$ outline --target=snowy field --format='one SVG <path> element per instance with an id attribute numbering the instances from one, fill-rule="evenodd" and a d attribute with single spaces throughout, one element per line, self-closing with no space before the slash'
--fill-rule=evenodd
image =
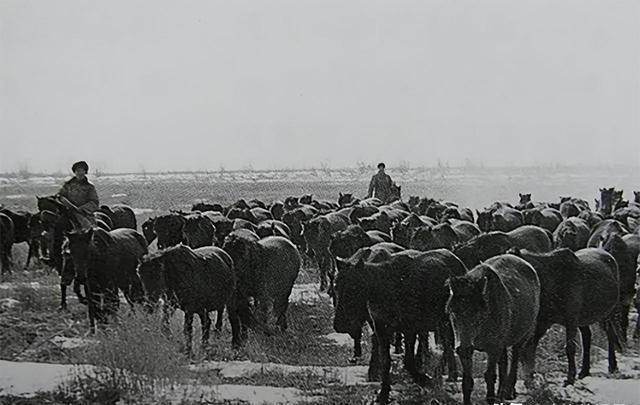
<path id="1" fill-rule="evenodd" d="M 367 382 L 366 370 L 370 348 L 368 330 L 363 337 L 363 358 L 358 364 L 349 364 L 353 340 L 332 330 L 332 308 L 329 297 L 317 290 L 318 275 L 314 268 L 303 269 L 291 294 L 290 329 L 268 337 L 252 334 L 242 350 L 231 350 L 229 325 L 213 335 L 209 347 L 199 347 L 199 322 L 195 322 L 193 359 L 186 359 L 180 352 L 182 341 L 182 314 L 179 310 L 171 321 L 172 337 L 161 335 L 156 318 L 144 319 L 121 306 L 122 320 L 109 330 L 90 337 L 84 308 L 70 292 L 68 311 L 58 311 L 59 291 L 57 276 L 36 263 L 24 272 L 19 270 L 0 282 L 0 403 L 52 404 L 101 402 L 194 404 L 198 403 L 259 404 L 266 403 L 363 404 L 372 402 L 379 385 Z M 282 199 L 287 196 L 313 193 L 316 197 L 335 200 L 340 191 L 364 195 L 371 172 L 358 170 L 310 171 L 298 172 L 244 172 L 112 175 L 92 177 L 103 203 L 126 203 L 133 207 L 140 221 L 169 209 L 187 209 L 199 199 L 227 204 L 239 198 Z M 556 200 L 561 195 L 571 195 L 593 201 L 600 187 L 615 186 L 629 193 L 640 188 L 636 171 L 629 169 L 522 169 L 503 171 L 488 169 L 441 169 L 388 171 L 403 188 L 403 197 L 418 195 L 451 200 L 478 209 L 496 200 L 516 201 L 518 192 L 532 192 L 534 200 Z M 618 358 L 620 373 L 612 376 L 607 373 L 606 339 L 595 326 L 592 353 L 592 375 L 567 388 L 562 386 L 566 366 L 562 328 L 554 327 L 543 340 L 538 356 L 537 388 L 530 392 L 519 382 L 517 403 L 575 403 L 640 405 L 640 346 L 634 340 Z M 429 391 L 413 385 L 401 366 L 401 356 L 394 355 L 392 400 L 398 404 L 462 402 L 460 383 L 445 382 Z M 35 210 L 35 196 L 54 193 L 64 178 L 57 176 L 27 178 L 0 177 L 0 203 L 10 207 Z M 477 354 L 474 363 L 475 381 L 474 402 L 484 403 L 483 354 Z M 15 262 L 24 264 L 26 246 L 14 246 Z M 630 321 L 634 325 L 637 314 L 633 311 Z"/>

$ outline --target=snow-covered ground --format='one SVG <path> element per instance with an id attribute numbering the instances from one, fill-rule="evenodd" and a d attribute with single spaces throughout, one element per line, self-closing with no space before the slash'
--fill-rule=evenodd
<path id="1" fill-rule="evenodd" d="M 23 362 L 15 362 L 0 360 L 0 395 L 8 395 L 27 398 L 33 397 L 39 393 L 54 392 L 64 386 L 72 383 L 78 376 L 87 375 L 99 376 L 97 367 L 86 365 L 71 365 Z M 161 398 L 173 403 L 179 403 L 187 399 L 193 400 L 216 401 L 241 401 L 251 404 L 277 404 L 282 403 L 293 404 L 307 401 L 311 398 L 298 389 L 277 387 L 224 384 L 216 385 L 182 384 L 177 386 L 172 386 L 166 390 L 160 389 L 156 391 L 157 398 Z"/>
<path id="2" fill-rule="evenodd" d="M 289 301 L 292 302 L 302 303 L 308 305 L 314 305 L 318 304 L 322 302 L 330 302 L 330 298 L 325 292 L 320 292 L 318 284 L 295 284 L 292 290 Z"/>
<path id="3" fill-rule="evenodd" d="M 249 361 L 212 362 L 212 361 L 190 366 L 190 371 L 203 372 L 214 370 L 219 371 L 221 376 L 228 378 L 249 377 L 253 375 L 264 373 L 275 372 L 283 374 L 300 373 L 339 381 L 344 385 L 367 384 L 367 366 L 349 366 L 343 367 L 321 366 L 298 366 L 275 363 L 256 363 Z"/>

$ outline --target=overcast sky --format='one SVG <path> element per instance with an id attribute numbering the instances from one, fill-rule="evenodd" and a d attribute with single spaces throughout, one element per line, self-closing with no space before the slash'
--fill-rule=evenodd
<path id="1" fill-rule="evenodd" d="M 272 168 L 355 165 L 359 161 L 433 165 L 439 160 L 461 165 L 467 159 L 489 165 L 560 163 L 640 164 L 640 0 L 458 1 L 354 0 L 136 1 L 0 0 L 0 172 L 26 167 L 33 171 L 65 171 L 73 160 L 84 159 L 104 171 L 232 169 L 245 167 Z"/>

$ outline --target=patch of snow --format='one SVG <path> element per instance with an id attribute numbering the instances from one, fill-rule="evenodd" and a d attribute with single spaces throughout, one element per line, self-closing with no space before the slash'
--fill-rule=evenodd
<path id="1" fill-rule="evenodd" d="M 353 340 L 349 334 L 339 333 L 334 332 L 323 336 L 325 338 L 332 341 L 336 344 L 342 346 L 352 346 L 353 344 Z"/>
<path id="2" fill-rule="evenodd" d="M 24 362 L 15 362 L 0 360 L 0 392 L 3 395 L 11 395 L 21 397 L 33 397 L 39 392 L 50 392 L 55 390 L 62 384 L 71 381 L 77 373 L 84 370 L 91 369 L 91 366 L 85 366 Z"/>
<path id="3" fill-rule="evenodd" d="M 343 367 L 329 366 L 299 366 L 274 363 L 256 363 L 248 361 L 215 362 L 211 361 L 189 367 L 191 371 L 204 372 L 211 370 L 218 370 L 223 377 L 228 378 L 248 377 L 255 374 L 274 372 L 285 374 L 298 373 L 310 374 L 314 376 L 334 379 L 339 381 L 345 385 L 358 385 L 367 383 L 367 366 L 347 366 Z"/>
<path id="4" fill-rule="evenodd" d="M 26 362 L 15 362 L 0 360 L 0 394 L 26 398 L 32 397 L 42 392 L 54 392 L 62 386 L 73 382 L 76 377 L 82 375 L 98 375 L 96 366 L 84 365 L 54 364 Z M 159 388 L 154 394 L 159 398 L 167 399 L 173 403 L 181 403 L 185 400 L 204 400 L 213 402 L 232 401 L 244 402 L 257 405 L 267 403 L 280 404 L 292 404 L 300 402 L 307 402 L 312 398 L 296 388 L 283 388 L 275 387 L 225 384 L 221 385 L 180 384 L 173 385 L 165 392 Z"/>
<path id="5" fill-rule="evenodd" d="M 323 301 L 330 302 L 330 297 L 326 293 L 320 292 L 318 284 L 294 284 L 289 300 L 293 302 L 303 303 L 309 305 L 315 305 Z"/>
<path id="6" fill-rule="evenodd" d="M 2 298 L 4 299 L 0 299 L 0 308 L 7 309 L 13 308 L 14 307 L 20 303 L 21 302 L 17 300 L 12 298 Z"/>
<path id="7" fill-rule="evenodd" d="M 18 199 L 25 198 L 29 197 L 25 194 L 14 194 L 10 195 L 6 195 L 1 198 L 8 199 Z"/>
<path id="8" fill-rule="evenodd" d="M 125 197 L 128 195 L 124 193 L 118 193 L 116 194 L 112 194 L 111 197 L 114 198 L 118 198 Z"/>
<path id="9" fill-rule="evenodd" d="M 141 215 L 145 213 L 151 213 L 155 211 L 154 209 L 146 208 L 132 208 L 132 212 L 133 211 L 135 215 Z"/>
<path id="10" fill-rule="evenodd" d="M 587 377 L 578 381 L 573 385 L 565 387 L 559 386 L 555 391 L 559 398 L 565 400 L 573 402 L 579 402 L 600 403 L 632 405 L 640 405 L 640 382 L 636 379 L 617 379 L 601 377 Z"/>
<path id="11" fill-rule="evenodd" d="M 258 405 L 267 404 L 286 404 L 305 403 L 313 398 L 294 388 L 287 388 L 264 386 L 221 384 L 222 385 L 210 386 L 199 385 L 197 386 L 183 386 L 187 391 L 187 397 L 199 401 L 203 400 L 212 402 L 225 401 L 235 401 L 245 403 Z M 183 403 L 184 397 L 177 397 L 176 403 Z M 178 387 L 177 391 L 181 390 Z"/>
<path id="12" fill-rule="evenodd" d="M 90 345 L 96 344 L 96 341 L 90 339 L 78 338 L 73 338 L 61 336 L 56 336 L 50 340 L 63 349 L 73 349 L 83 347 Z"/>

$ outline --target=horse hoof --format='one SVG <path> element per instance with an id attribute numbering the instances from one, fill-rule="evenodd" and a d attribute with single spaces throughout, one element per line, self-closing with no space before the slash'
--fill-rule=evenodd
<path id="1" fill-rule="evenodd" d="M 497 398 L 498 397 L 493 396 L 487 396 L 486 398 L 486 402 L 489 404 L 498 404 L 502 402 Z"/>
<path id="2" fill-rule="evenodd" d="M 516 394 L 515 390 L 506 390 L 501 397 L 507 400 L 513 400 L 516 398 Z"/>
<path id="3" fill-rule="evenodd" d="M 414 379 L 416 384 L 422 387 L 426 387 L 432 383 L 433 379 L 429 376 L 426 374 L 417 374 Z"/>
<path id="4" fill-rule="evenodd" d="M 446 381 L 449 382 L 457 382 L 458 378 L 457 375 L 451 375 L 453 376 L 448 376 Z"/>
<path id="5" fill-rule="evenodd" d="M 575 382 L 575 380 L 573 379 L 567 379 L 563 382 L 563 386 L 566 387 L 574 384 Z"/>
<path id="6" fill-rule="evenodd" d="M 389 403 L 389 396 L 387 392 L 387 394 L 383 394 L 381 391 L 376 398 L 376 403 L 379 404 L 385 404 Z"/>
<path id="7" fill-rule="evenodd" d="M 609 368 L 609 374 L 617 374 L 619 373 L 619 369 L 616 367 L 614 368 Z"/>
<path id="8" fill-rule="evenodd" d="M 586 377 L 590 376 L 590 372 L 588 371 L 584 372 L 580 372 L 578 376 L 578 379 L 582 379 Z"/>

